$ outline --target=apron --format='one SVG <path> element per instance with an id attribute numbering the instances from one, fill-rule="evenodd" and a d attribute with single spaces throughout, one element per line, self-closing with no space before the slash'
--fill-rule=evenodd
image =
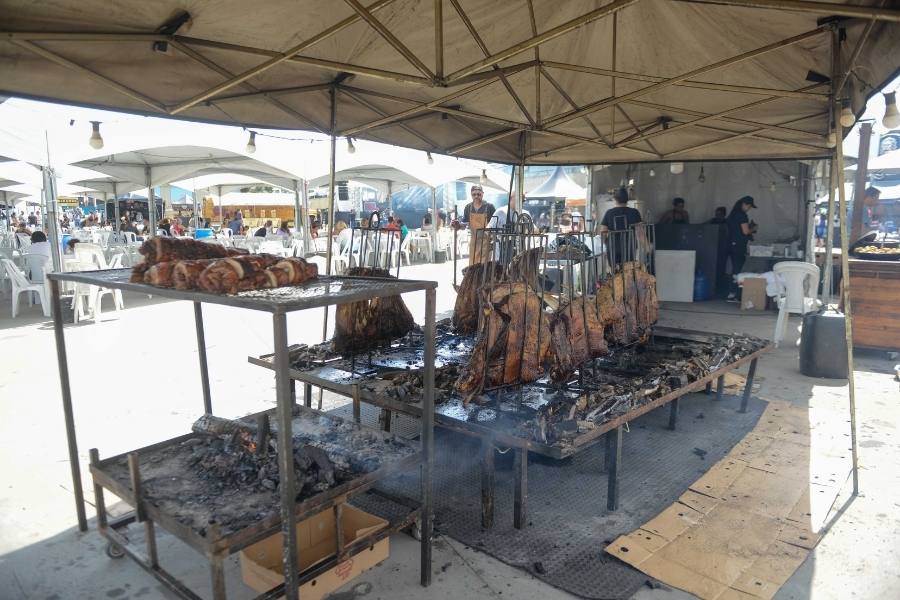
<path id="1" fill-rule="evenodd" d="M 469 218 L 470 240 L 469 265 L 485 262 L 491 259 L 493 249 L 489 235 L 485 233 L 478 233 L 487 226 L 487 214 L 470 213 Z"/>

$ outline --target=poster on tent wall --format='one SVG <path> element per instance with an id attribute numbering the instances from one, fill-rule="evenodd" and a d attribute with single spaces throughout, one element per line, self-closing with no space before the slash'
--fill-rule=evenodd
<path id="1" fill-rule="evenodd" d="M 880 136 L 878 150 L 878 155 L 880 156 L 898 149 L 900 149 L 900 130 L 893 130 Z"/>

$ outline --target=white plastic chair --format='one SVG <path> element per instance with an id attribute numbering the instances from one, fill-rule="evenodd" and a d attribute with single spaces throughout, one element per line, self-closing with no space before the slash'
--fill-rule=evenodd
<path id="1" fill-rule="evenodd" d="M 50 308 L 44 283 L 31 283 L 10 259 L 2 259 L 3 266 L 12 284 L 12 318 L 17 317 L 19 297 L 21 293 L 27 292 L 32 292 L 38 296 L 44 316 L 50 317 Z M 33 305 L 33 295 L 29 293 L 29 300 Z"/>
<path id="2" fill-rule="evenodd" d="M 16 233 L 16 238 L 18 241 L 18 246 L 20 250 L 26 250 L 31 244 L 31 239 L 29 235 L 20 233 Z"/>
<path id="3" fill-rule="evenodd" d="M 336 274 L 343 274 L 350 265 L 350 249 L 351 244 L 347 243 L 339 252 L 332 254 L 332 272 Z"/>
<path id="4" fill-rule="evenodd" d="M 410 248 L 412 236 L 410 232 L 404 239 L 401 243 L 398 250 L 398 261 L 405 257 L 407 267 L 408 266 L 411 265 Z M 402 261 L 400 264 L 402 265 Z"/>
<path id="5" fill-rule="evenodd" d="M 286 248 L 281 240 L 265 240 L 260 243 L 258 247 L 258 252 L 282 256 L 289 256 L 290 249 Z"/>
<path id="6" fill-rule="evenodd" d="M 133 232 L 126 231 L 121 233 L 122 238 L 124 239 L 126 243 L 137 243 L 137 235 Z"/>
<path id="7" fill-rule="evenodd" d="M 82 266 L 81 270 L 92 270 L 89 265 L 94 265 L 93 269 L 107 269 L 108 267 L 103 249 L 99 245 L 83 243 L 80 243 L 75 245 L 74 253 L 79 262 Z"/>
<path id="8" fill-rule="evenodd" d="M 819 269 L 816 265 L 799 261 L 777 262 L 772 270 L 783 278 L 785 286 L 785 293 L 778 296 L 776 300 L 779 310 L 773 340 L 777 347 L 786 332 L 790 313 L 803 315 L 808 312 L 814 311 L 821 304 L 816 298 L 820 274 Z"/>

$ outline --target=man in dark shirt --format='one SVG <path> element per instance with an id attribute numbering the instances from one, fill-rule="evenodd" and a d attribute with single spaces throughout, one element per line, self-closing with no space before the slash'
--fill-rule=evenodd
<path id="1" fill-rule="evenodd" d="M 689 224 L 689 217 L 688 213 L 685 209 L 685 201 L 682 197 L 677 197 L 672 200 L 673 207 L 664 213 L 658 222 L 660 224 Z"/>
<path id="2" fill-rule="evenodd" d="M 707 224 L 725 224 L 727 221 L 727 210 L 725 206 L 720 206 L 715 209 L 715 216 Z"/>
<path id="3" fill-rule="evenodd" d="M 627 260 L 631 260 L 631 256 L 626 256 L 626 252 L 630 255 L 631 250 L 625 239 L 624 234 L 618 234 L 614 232 L 625 232 L 634 225 L 642 222 L 642 216 L 638 210 L 627 206 L 628 198 L 628 191 L 624 188 L 620 188 L 614 195 L 616 206 L 606 211 L 601 221 L 600 231 L 601 235 L 606 234 L 607 241 L 607 252 L 610 257 L 610 265 L 615 266 L 620 265 Z"/>
<path id="4" fill-rule="evenodd" d="M 272 226 L 272 220 L 267 220 L 264 225 L 264 226 L 259 228 L 254 234 L 255 237 L 260 237 L 265 238 L 270 230 Z"/>

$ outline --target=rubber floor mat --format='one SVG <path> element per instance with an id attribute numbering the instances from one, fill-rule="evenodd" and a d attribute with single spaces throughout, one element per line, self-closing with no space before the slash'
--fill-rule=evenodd
<path id="1" fill-rule="evenodd" d="M 667 430 L 668 407 L 656 410 L 632 422 L 624 436 L 619 510 L 611 512 L 606 509 L 607 478 L 603 471 L 604 451 L 602 442 L 562 462 L 532 455 L 528 464 L 527 526 L 517 531 L 513 526 L 513 502 L 512 451 L 496 456 L 494 527 L 485 531 L 481 526 L 479 447 L 476 439 L 437 428 L 435 432 L 434 504 L 435 510 L 435 530 L 507 563 L 525 569 L 550 585 L 590 599 L 625 599 L 633 595 L 649 577 L 603 551 L 617 537 L 632 531 L 670 505 L 754 427 L 767 403 L 752 397 L 747 414 L 738 413 L 739 397 L 725 396 L 720 403 L 702 393 L 682 397 L 677 430 Z M 389 479 L 378 486 L 393 494 L 418 498 L 418 470 Z M 353 499 L 358 506 L 387 518 L 399 508 L 373 494 Z M 399 435 L 417 436 L 418 421 L 395 415 L 391 429 Z M 363 404 L 362 422 L 377 426 L 378 409 Z M 349 405 L 332 411 L 345 417 L 350 415 Z"/>

